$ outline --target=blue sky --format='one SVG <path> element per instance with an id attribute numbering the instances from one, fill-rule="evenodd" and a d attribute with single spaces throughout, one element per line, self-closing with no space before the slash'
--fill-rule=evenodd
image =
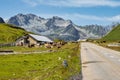
<path id="1" fill-rule="evenodd" d="M 5 20 L 8 19 L 13 16 L 19 13 L 27 14 L 30 13 L 35 14 L 41 17 L 48 18 L 52 17 L 53 16 L 58 16 L 63 18 L 67 20 L 68 19 L 72 20 L 75 24 L 80 25 L 97 24 L 104 25 L 108 25 L 114 22 L 120 22 L 120 0 L 0 0 L 0 8 L 1 12 L 0 13 L 0 17 L 3 17 Z"/>

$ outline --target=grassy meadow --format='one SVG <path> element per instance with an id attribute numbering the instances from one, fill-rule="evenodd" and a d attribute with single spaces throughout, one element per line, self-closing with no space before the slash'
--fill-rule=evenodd
<path id="1" fill-rule="evenodd" d="M 7 47 L 1 47 L 0 50 L 13 50 L 15 52 L 19 52 L 21 55 L 23 51 L 23 53 L 26 52 L 30 52 L 39 51 L 52 50 L 56 50 L 56 48 L 50 48 L 52 49 L 48 48 L 45 48 L 44 45 L 40 47 L 31 47 L 31 48 L 23 46 L 19 46 Z"/>
<path id="2" fill-rule="evenodd" d="M 70 78 L 72 76 L 80 73 L 81 69 L 80 62 L 80 51 L 79 44 L 77 43 L 68 43 L 61 48 L 59 49 L 55 49 L 58 51 L 54 52 L 47 53 L 33 54 L 16 54 L 4 55 L 0 55 L 0 80 L 66 80 Z M 68 64 L 68 67 L 64 67 L 62 64 L 63 60 L 67 60 Z"/>
<path id="3" fill-rule="evenodd" d="M 95 44 L 97 44 L 104 47 L 112 49 L 118 51 L 120 51 L 120 46 L 107 46 L 112 43 L 118 43 L 116 42 L 105 42 L 99 43 L 101 42 L 97 43 Z"/>

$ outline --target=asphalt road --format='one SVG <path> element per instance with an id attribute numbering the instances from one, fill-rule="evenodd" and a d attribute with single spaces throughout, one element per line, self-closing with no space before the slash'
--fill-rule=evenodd
<path id="1" fill-rule="evenodd" d="M 83 42 L 85 43 L 81 43 L 81 51 L 82 67 L 82 80 L 120 80 L 120 52 L 115 51 L 110 49 L 104 48 L 100 46 L 90 43 Z"/>

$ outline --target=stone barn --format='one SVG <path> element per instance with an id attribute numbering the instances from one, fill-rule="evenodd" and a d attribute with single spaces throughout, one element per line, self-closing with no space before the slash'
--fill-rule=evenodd
<path id="1" fill-rule="evenodd" d="M 23 36 L 17 39 L 16 41 L 16 45 L 19 46 L 33 46 L 40 45 L 45 43 L 49 43 L 54 42 L 48 38 L 49 37 L 37 35 L 33 34 L 29 34 L 24 36 Z"/>

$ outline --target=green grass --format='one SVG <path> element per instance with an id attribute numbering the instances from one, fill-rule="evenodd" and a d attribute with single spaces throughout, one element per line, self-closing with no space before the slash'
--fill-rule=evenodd
<path id="1" fill-rule="evenodd" d="M 108 42 L 104 43 L 95 43 L 97 44 L 104 47 L 108 48 L 113 50 L 120 51 L 120 46 L 117 47 L 113 46 L 109 46 L 107 45 L 112 43 L 111 42 Z M 113 43 L 115 43 L 114 41 Z"/>
<path id="2" fill-rule="evenodd" d="M 120 47 L 106 47 L 117 51 L 120 51 Z"/>
<path id="3" fill-rule="evenodd" d="M 18 38 L 21 36 L 25 35 L 27 33 L 24 29 L 17 27 L 16 27 L 12 25 L 0 23 L 0 43 L 8 43 L 13 42 Z"/>
<path id="4" fill-rule="evenodd" d="M 46 53 L 40 54 L 20 54 L 4 55 L 0 55 L 0 80 L 9 80 L 7 79 L 14 80 L 62 80 L 69 79 L 72 75 L 76 75 L 76 74 L 80 73 L 81 66 L 80 65 L 80 53 L 79 44 L 77 43 L 69 43 L 65 45 L 62 48 L 57 50 L 57 52 Z M 62 64 L 63 60 L 67 60 L 68 62 L 68 67 L 65 68 Z M 59 59 L 60 58 L 62 59 Z"/>
<path id="5" fill-rule="evenodd" d="M 39 51 L 52 50 L 57 49 L 55 48 L 50 48 L 48 49 L 44 47 L 44 45 L 41 47 L 37 47 L 39 48 L 34 47 L 30 48 L 29 47 L 19 46 L 7 47 L 1 47 L 0 50 L 12 50 L 16 52 L 27 52 L 28 50 L 28 52 L 32 51 L 30 52 L 35 51 Z"/>
<path id="6" fill-rule="evenodd" d="M 120 25 L 119 25 L 114 28 L 114 29 L 101 39 L 101 40 L 112 41 L 120 41 Z"/>

